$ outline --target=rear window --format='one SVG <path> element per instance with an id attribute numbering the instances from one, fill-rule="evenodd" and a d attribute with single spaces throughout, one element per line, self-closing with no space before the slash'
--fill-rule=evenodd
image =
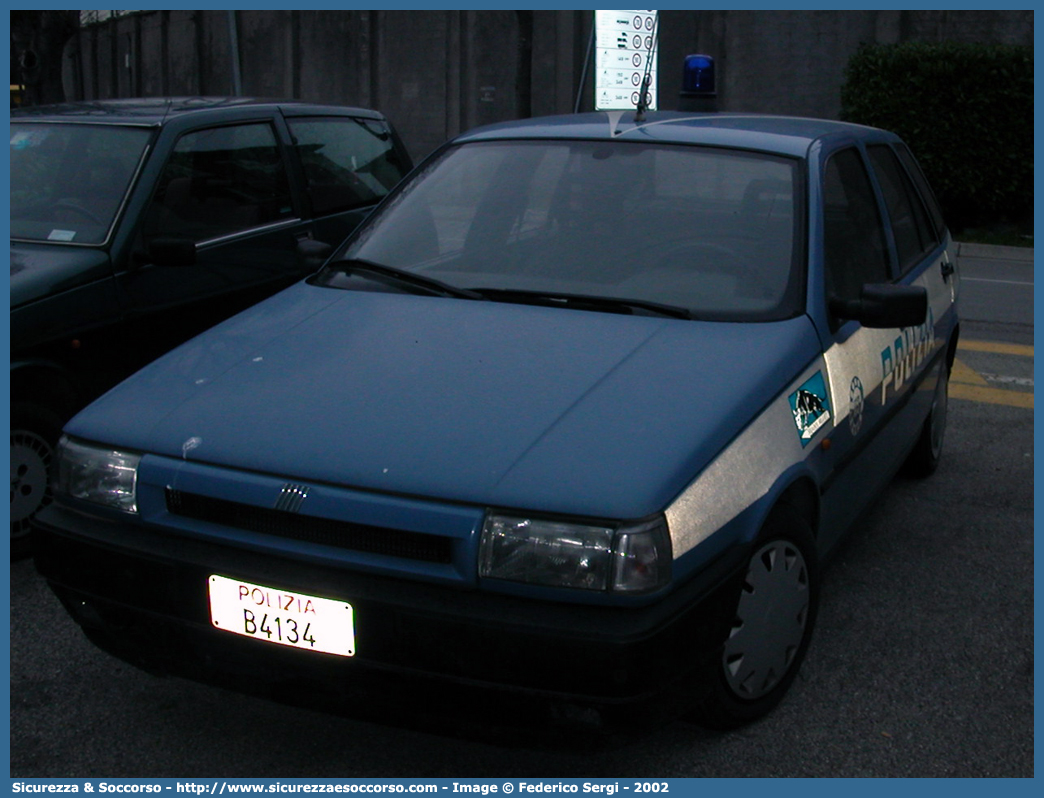
<path id="1" fill-rule="evenodd" d="M 875 170 L 884 196 L 899 260 L 900 270 L 905 273 L 921 261 L 937 244 L 932 224 L 916 190 L 900 164 L 893 150 L 887 145 L 868 146 L 868 154 Z"/>
<path id="2" fill-rule="evenodd" d="M 287 119 L 304 172 L 313 213 L 320 215 L 349 210 L 374 204 L 386 195 L 404 176 L 406 169 L 394 148 L 393 141 L 387 126 L 379 121 L 346 117 L 313 117 Z"/>
<path id="3" fill-rule="evenodd" d="M 901 160 L 911 178 L 917 186 L 922 199 L 926 206 L 931 218 L 937 236 L 940 240 L 946 235 L 946 226 L 943 215 L 937 200 L 917 161 L 905 144 L 898 144 L 896 149 Z"/>

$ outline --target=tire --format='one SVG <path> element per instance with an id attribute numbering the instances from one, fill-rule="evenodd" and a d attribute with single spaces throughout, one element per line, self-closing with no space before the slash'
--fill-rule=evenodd
<path id="1" fill-rule="evenodd" d="M 773 510 L 753 548 L 728 635 L 709 675 L 710 692 L 693 714 L 693 720 L 707 728 L 732 729 L 751 722 L 767 714 L 781 701 L 799 671 L 810 642 L 817 612 L 819 593 L 819 573 L 813 536 L 803 518 L 789 505 L 781 505 Z"/>
<path id="2" fill-rule="evenodd" d="M 13 559 L 24 557 L 32 552 L 32 518 L 51 502 L 50 474 L 61 426 L 59 418 L 47 409 L 24 403 L 14 403 L 11 409 L 11 555 Z"/>
<path id="3" fill-rule="evenodd" d="M 914 447 L 903 466 L 903 472 L 908 476 L 916 478 L 926 478 L 936 471 L 941 458 L 948 414 L 948 393 L 949 371 L 945 363 L 940 368 L 940 378 L 938 379 L 930 411 Z"/>

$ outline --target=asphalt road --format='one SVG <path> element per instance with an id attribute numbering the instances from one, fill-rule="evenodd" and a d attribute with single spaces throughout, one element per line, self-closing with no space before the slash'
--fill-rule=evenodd
<path id="1" fill-rule="evenodd" d="M 1032 250 L 1018 250 L 1008 248 L 962 245 L 958 261 L 964 285 L 961 310 L 962 319 L 973 333 L 984 328 L 1003 332 L 1003 337 L 1017 343 L 1032 344 L 1034 295 Z"/>
<path id="2" fill-rule="evenodd" d="M 425 714 L 422 707 L 389 706 L 381 722 L 328 716 L 137 671 L 92 648 L 25 560 L 11 565 L 11 775 L 17 777 L 457 777 L 767 777 L 790 776 L 1027 777 L 1033 775 L 1033 530 L 1032 289 L 1032 264 L 996 264 L 986 258 L 967 264 L 965 344 L 958 353 L 945 457 L 937 473 L 927 481 L 896 480 L 856 528 L 826 572 L 819 621 L 807 661 L 786 701 L 764 721 L 730 734 L 711 733 L 680 721 L 629 734 L 499 732 Z"/>

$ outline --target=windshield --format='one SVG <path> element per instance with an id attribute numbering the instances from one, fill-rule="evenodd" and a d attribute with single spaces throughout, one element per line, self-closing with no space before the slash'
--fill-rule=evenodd
<path id="1" fill-rule="evenodd" d="M 72 124 L 12 123 L 10 135 L 11 238 L 18 239 L 80 244 L 100 244 L 106 240 L 151 135 L 147 128 Z"/>
<path id="2" fill-rule="evenodd" d="M 465 144 L 448 150 L 422 170 L 349 241 L 341 256 L 394 267 L 503 300 L 511 292 L 582 295 L 643 301 L 685 308 L 696 318 L 751 320 L 786 318 L 800 312 L 803 290 L 798 257 L 798 163 L 792 159 L 718 148 L 589 141 L 508 141 Z M 318 277 L 320 284 L 349 288 L 357 283 L 333 264 Z"/>

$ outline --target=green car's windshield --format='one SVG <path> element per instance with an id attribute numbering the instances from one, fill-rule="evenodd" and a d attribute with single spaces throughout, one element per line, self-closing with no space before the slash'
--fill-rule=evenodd
<path id="1" fill-rule="evenodd" d="M 501 301 L 536 301 L 564 297 L 569 307 L 584 307 L 583 296 L 681 308 L 694 318 L 743 321 L 778 319 L 800 314 L 803 306 L 803 199 L 799 160 L 721 148 L 626 142 L 543 140 L 474 142 L 449 149 L 415 176 L 362 227 L 340 255 L 407 271 Z M 352 288 L 360 283 L 333 263 L 316 281 L 333 287 Z"/>
<path id="2" fill-rule="evenodd" d="M 150 129 L 132 126 L 12 122 L 10 127 L 11 239 L 78 244 L 100 244 L 105 242 L 150 139 Z"/>

